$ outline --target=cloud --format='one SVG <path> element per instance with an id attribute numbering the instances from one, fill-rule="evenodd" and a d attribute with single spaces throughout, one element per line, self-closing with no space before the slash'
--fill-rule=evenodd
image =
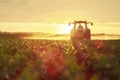
<path id="1" fill-rule="evenodd" d="M 26 4 L 30 1 L 26 0 L 0 0 L 0 5 L 7 5 L 5 4 L 9 5 L 20 4 Z"/>
<path id="2" fill-rule="evenodd" d="M 10 0 L 0 0 L 0 4 L 7 4 L 11 2 Z"/>
<path id="3" fill-rule="evenodd" d="M 1 21 L 7 22 L 5 21 L 12 22 L 18 22 L 31 21 L 35 22 L 45 20 L 45 18 L 48 18 L 48 20 L 61 21 L 63 22 L 65 17 L 66 18 L 69 20 L 72 20 L 80 18 L 87 19 L 91 19 L 97 22 L 111 22 L 120 21 L 120 10 L 119 12 L 120 5 L 118 5 L 119 1 L 113 0 L 115 1 L 110 0 L 109 5 L 107 1 L 99 0 L 0 0 L 0 21 L 3 22 Z"/>

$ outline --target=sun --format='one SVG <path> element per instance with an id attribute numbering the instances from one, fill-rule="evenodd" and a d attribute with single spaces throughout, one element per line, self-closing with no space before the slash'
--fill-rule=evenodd
<path id="1" fill-rule="evenodd" d="M 56 32 L 59 34 L 70 34 L 70 32 L 72 28 L 73 27 L 71 27 L 67 24 L 57 24 L 58 27 L 59 25 L 59 30 Z"/>

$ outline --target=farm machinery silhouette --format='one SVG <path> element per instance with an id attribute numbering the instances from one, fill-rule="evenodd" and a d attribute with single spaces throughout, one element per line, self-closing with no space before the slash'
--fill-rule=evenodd
<path id="1" fill-rule="evenodd" d="M 72 23 L 74 26 L 72 30 L 71 29 L 70 36 L 71 40 L 73 40 L 73 41 L 77 39 L 78 40 L 90 40 L 91 38 L 91 31 L 88 27 L 88 24 L 94 25 L 93 24 L 92 22 L 82 21 L 73 21 L 75 22 L 70 22 L 69 25 L 69 27 Z"/>

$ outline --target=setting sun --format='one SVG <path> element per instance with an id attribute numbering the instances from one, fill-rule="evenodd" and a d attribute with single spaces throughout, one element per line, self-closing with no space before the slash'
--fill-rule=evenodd
<path id="1" fill-rule="evenodd" d="M 70 34 L 70 30 L 73 28 L 67 24 L 57 24 L 55 25 L 59 27 L 59 30 L 55 33 L 62 34 Z"/>

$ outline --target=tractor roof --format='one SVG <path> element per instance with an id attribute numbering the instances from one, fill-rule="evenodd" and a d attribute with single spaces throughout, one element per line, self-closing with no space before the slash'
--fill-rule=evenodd
<path id="1" fill-rule="evenodd" d="M 92 25 L 94 24 L 92 22 L 82 21 L 77 21 L 73 20 L 75 21 L 73 22 L 69 22 L 69 26 L 71 23 L 73 24 L 82 23 L 86 24 L 86 25 L 90 23 Z"/>
<path id="2" fill-rule="evenodd" d="M 86 21 L 74 21 L 74 23 L 89 23 Z"/>

